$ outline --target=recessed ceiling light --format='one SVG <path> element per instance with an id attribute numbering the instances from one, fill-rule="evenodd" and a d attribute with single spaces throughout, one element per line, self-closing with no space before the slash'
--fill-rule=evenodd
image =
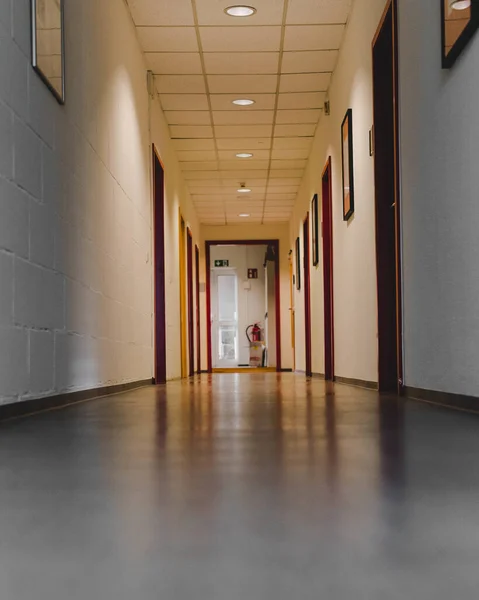
<path id="1" fill-rule="evenodd" d="M 251 153 L 240 153 L 236 154 L 236 157 L 242 159 L 252 158 L 253 156 L 253 154 Z"/>
<path id="2" fill-rule="evenodd" d="M 246 213 L 241 213 L 243 214 L 239 214 L 239 217 L 244 218 L 250 217 L 250 214 Z"/>
<path id="3" fill-rule="evenodd" d="M 253 15 L 257 12 L 255 8 L 250 6 L 240 5 L 235 5 L 229 7 L 225 9 L 225 13 L 233 17 L 248 17 Z"/>
<path id="4" fill-rule="evenodd" d="M 256 103 L 254 102 L 256 101 L 249 99 L 237 99 L 232 102 L 232 103 L 239 106 L 250 106 Z"/>
<path id="5" fill-rule="evenodd" d="M 452 9 L 459 10 L 463 10 L 468 9 L 471 5 L 471 0 L 450 0 L 450 6 Z"/>
<path id="6" fill-rule="evenodd" d="M 242 187 L 237 190 L 238 193 L 251 193 L 252 190 L 250 188 Z"/>

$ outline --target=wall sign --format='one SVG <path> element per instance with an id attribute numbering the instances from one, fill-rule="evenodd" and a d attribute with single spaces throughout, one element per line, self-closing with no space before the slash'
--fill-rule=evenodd
<path id="1" fill-rule="evenodd" d="M 248 269 L 248 279 L 258 279 L 258 269 L 255 269 L 252 268 Z"/>
<path id="2" fill-rule="evenodd" d="M 229 260 L 215 260 L 214 263 L 215 268 L 220 267 L 229 267 Z"/>

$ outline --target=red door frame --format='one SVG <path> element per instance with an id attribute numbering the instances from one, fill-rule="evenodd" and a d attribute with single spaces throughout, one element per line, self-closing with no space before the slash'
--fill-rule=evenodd
<path id="1" fill-rule="evenodd" d="M 311 338 L 312 334 L 311 315 L 311 294 L 310 271 L 310 233 L 309 225 L 310 221 L 308 212 L 303 223 L 303 248 L 304 270 L 304 290 L 305 312 L 305 365 L 306 375 L 310 377 L 312 376 L 312 342 Z"/>
<path id="2" fill-rule="evenodd" d="M 165 247 L 164 224 L 165 217 L 164 186 L 164 170 L 163 165 L 154 145 L 152 149 L 153 197 L 154 247 L 154 318 L 155 322 L 154 329 L 154 351 L 155 355 L 154 376 L 154 383 L 159 384 L 166 383 L 166 295 L 165 272 Z"/>
<path id="3" fill-rule="evenodd" d="M 213 373 L 212 360 L 211 316 L 211 267 L 210 263 L 211 259 L 211 246 L 224 245 L 244 245 L 248 246 L 263 245 L 268 245 L 274 248 L 276 258 L 275 265 L 275 294 L 276 316 L 276 342 L 277 372 L 282 372 L 281 341 L 281 316 L 280 311 L 281 305 L 280 282 L 280 257 L 279 253 L 280 247 L 279 240 L 262 240 L 225 240 L 205 241 L 205 248 L 206 282 L 206 312 L 207 334 L 207 343 L 208 373 Z"/>
<path id="4" fill-rule="evenodd" d="M 322 174 L 322 223 L 323 245 L 323 265 L 324 287 L 324 322 L 325 344 L 325 380 L 334 381 L 334 297 L 333 274 L 333 227 L 332 204 L 332 166 L 331 157 L 329 157 Z"/>
<path id="5" fill-rule="evenodd" d="M 200 301 L 200 254 L 199 249 L 197 245 L 195 245 L 195 259 L 196 281 L 196 334 L 197 356 L 197 373 L 200 374 L 201 372 L 201 334 Z"/>
<path id="6" fill-rule="evenodd" d="M 187 290 L 188 306 L 187 310 L 188 320 L 188 372 L 190 377 L 194 375 L 195 371 L 195 346 L 194 333 L 195 329 L 194 320 L 194 269 L 193 246 L 193 239 L 191 231 L 188 227 L 187 230 Z"/>
<path id="7" fill-rule="evenodd" d="M 399 119 L 397 7 L 397 0 L 389 0 L 386 6 L 372 44 L 373 64 L 373 96 L 375 143 L 375 173 L 376 253 L 378 288 L 378 380 L 380 391 L 401 391 L 403 380 L 401 243 L 400 212 L 399 153 L 398 129 Z"/>

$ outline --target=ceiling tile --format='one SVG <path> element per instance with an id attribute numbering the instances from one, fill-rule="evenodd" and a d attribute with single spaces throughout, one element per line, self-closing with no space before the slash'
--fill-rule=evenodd
<path id="1" fill-rule="evenodd" d="M 275 93 L 277 85 L 277 75 L 208 75 L 208 82 L 211 94 L 236 94 L 247 95 L 257 93 Z"/>
<path id="2" fill-rule="evenodd" d="M 295 201 L 296 195 L 295 193 L 291 194 L 291 193 L 287 194 L 283 193 L 276 193 L 272 194 L 268 193 L 267 196 L 266 202 L 273 204 L 285 202 L 286 203 L 290 203 Z"/>
<path id="3" fill-rule="evenodd" d="M 268 194 L 297 194 L 298 190 L 299 190 L 299 186 L 268 186 Z"/>
<path id="4" fill-rule="evenodd" d="M 260 171 L 253 171 L 245 169 L 244 171 L 221 171 L 220 175 L 223 181 L 232 180 L 239 181 L 240 183 L 252 180 L 257 180 L 261 178 L 268 178 L 268 170 Z"/>
<path id="5" fill-rule="evenodd" d="M 204 180 L 221 180 L 221 173 L 217 171 L 187 171 L 183 173 L 183 178 L 187 180 L 193 180 L 197 181 Z"/>
<path id="6" fill-rule="evenodd" d="M 311 109 L 309 108 L 317 109 L 323 107 L 325 96 L 325 92 L 309 92 L 305 93 L 287 93 L 279 95 L 278 107 L 280 110 L 287 109 Z"/>
<path id="7" fill-rule="evenodd" d="M 307 164 L 307 160 L 271 160 L 271 170 L 288 169 L 305 169 Z"/>
<path id="8" fill-rule="evenodd" d="M 189 75 L 202 74 L 202 67 L 199 53 L 171 53 L 163 52 L 161 53 L 151 52 L 145 54 L 147 65 L 155 74 L 178 74 Z"/>
<path id="9" fill-rule="evenodd" d="M 283 20 L 284 0 L 268 0 L 268 2 L 262 2 L 257 13 L 246 19 L 236 18 L 227 15 L 223 9 L 229 5 L 225 2 L 217 0 L 196 0 L 199 25 L 210 25 L 241 26 L 244 28 L 253 25 L 281 25 Z"/>
<path id="10" fill-rule="evenodd" d="M 127 0 L 134 21 L 137 26 L 179 26 L 183 25 L 194 26 L 194 19 L 191 0 Z"/>
<path id="11" fill-rule="evenodd" d="M 172 125 L 170 128 L 171 138 L 181 138 L 185 139 L 196 138 L 213 138 L 213 130 L 211 126 L 194 126 Z"/>
<path id="12" fill-rule="evenodd" d="M 316 124 L 282 124 L 276 126 L 275 131 L 275 136 L 280 137 L 301 137 L 314 136 L 316 129 Z"/>
<path id="13" fill-rule="evenodd" d="M 281 76 L 280 87 L 280 92 L 304 92 L 327 91 L 331 77 L 331 73 L 310 73 L 308 74 L 289 74 Z"/>
<path id="14" fill-rule="evenodd" d="M 166 111 L 164 112 L 167 122 L 171 125 L 211 125 L 210 117 L 210 113 L 207 111 Z"/>
<path id="15" fill-rule="evenodd" d="M 251 52 L 266 52 L 271 51 L 276 52 L 280 51 L 281 27 L 277 26 L 254 27 L 244 26 L 242 27 L 200 27 L 200 33 L 204 52 L 242 52 L 246 48 Z"/>
<path id="16" fill-rule="evenodd" d="M 242 52 L 240 53 L 205 53 L 204 56 L 206 71 L 207 74 L 229 74 L 234 73 L 238 75 L 245 74 L 274 74 L 278 73 L 279 59 L 279 53 L 273 52 L 260 52 L 256 53 L 248 52 Z"/>
<path id="17" fill-rule="evenodd" d="M 220 161 L 219 165 L 221 170 L 230 171 L 235 170 L 239 171 L 244 170 L 245 166 L 241 160 L 237 159 L 233 161 Z M 252 159 L 248 161 L 248 170 L 265 170 L 269 168 L 269 160 L 254 160 Z"/>
<path id="18" fill-rule="evenodd" d="M 273 143 L 273 148 L 278 150 L 289 149 L 311 149 L 313 137 L 306 138 L 298 137 L 292 137 L 290 138 L 274 138 Z"/>
<path id="19" fill-rule="evenodd" d="M 303 110 L 281 110 L 277 112 L 277 116 L 276 120 L 277 124 L 313 123 L 317 124 L 319 119 L 321 115 L 321 110 L 317 109 L 307 109 Z"/>
<path id="20" fill-rule="evenodd" d="M 214 111 L 213 114 L 214 125 L 232 125 L 273 124 L 274 115 L 274 111 L 248 111 L 244 112 L 230 111 Z"/>
<path id="21" fill-rule="evenodd" d="M 290 0 L 287 16 L 287 24 L 331 24 L 346 23 L 348 18 L 352 3 L 352 0 Z"/>
<path id="22" fill-rule="evenodd" d="M 204 111 L 209 109 L 207 94 L 160 94 L 160 101 L 164 111 L 173 110 L 173 111 L 186 110 L 197 110 Z"/>
<path id="23" fill-rule="evenodd" d="M 180 161 L 216 161 L 216 151 L 201 151 L 181 151 L 177 152 L 177 156 Z"/>
<path id="24" fill-rule="evenodd" d="M 206 93 L 206 88 L 203 75 L 161 75 L 156 77 L 156 81 L 157 89 L 160 94 L 202 94 Z"/>
<path id="25" fill-rule="evenodd" d="M 272 110 L 275 106 L 275 94 L 248 94 L 248 98 L 255 101 L 254 105 L 245 107 L 241 107 L 233 104 L 234 100 L 238 99 L 239 95 L 237 94 L 230 94 L 218 95 L 212 94 L 211 97 L 212 110 L 232 110 L 239 113 L 242 112 L 251 112 L 257 110 Z"/>
<path id="26" fill-rule="evenodd" d="M 345 29 L 344 25 L 307 25 L 303 26 L 286 26 L 284 49 L 286 51 L 311 50 L 328 50 L 339 49 Z"/>
<path id="27" fill-rule="evenodd" d="M 269 181 L 269 185 L 272 186 L 300 186 L 302 181 L 302 180 L 301 176 L 296 178 L 270 178 Z"/>
<path id="28" fill-rule="evenodd" d="M 329 72 L 333 71 L 336 64 L 339 52 L 338 50 L 324 50 L 322 51 L 310 51 L 286 52 L 283 54 L 282 69 L 282 73 L 299 73 L 322 72 Z"/>
<path id="29" fill-rule="evenodd" d="M 267 138 L 242 138 L 244 137 L 230 139 L 226 138 L 217 140 L 217 146 L 219 150 L 240 150 L 247 148 L 250 150 L 263 150 L 270 149 L 271 145 L 271 140 L 269 135 Z"/>
<path id="30" fill-rule="evenodd" d="M 196 33 L 194 27 L 138 27 L 137 30 L 141 46 L 145 52 L 197 52 L 199 51 Z"/>
<path id="31" fill-rule="evenodd" d="M 199 162 L 184 162 L 180 163 L 181 169 L 184 171 L 217 171 L 219 165 L 214 161 L 206 161 L 202 162 L 198 161 Z"/>
<path id="32" fill-rule="evenodd" d="M 245 136 L 263 138 L 271 137 L 272 131 L 272 125 L 247 125 L 243 126 L 215 126 L 215 133 L 217 138 L 241 138 Z"/>
<path id="33" fill-rule="evenodd" d="M 215 144 L 213 139 L 173 139 L 173 145 L 177 151 L 185 151 L 208 150 L 215 150 Z"/>
<path id="34" fill-rule="evenodd" d="M 272 150 L 272 159 L 288 160 L 303 159 L 307 159 L 309 156 L 309 149 L 293 149 L 289 150 Z"/>
<path id="35" fill-rule="evenodd" d="M 290 168 L 281 170 L 277 170 L 273 173 L 271 173 L 271 177 L 275 179 L 282 178 L 303 178 L 304 174 L 304 167 L 299 168 Z"/>

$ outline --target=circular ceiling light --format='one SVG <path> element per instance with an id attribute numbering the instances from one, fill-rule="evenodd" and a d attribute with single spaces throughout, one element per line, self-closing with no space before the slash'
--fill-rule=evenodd
<path id="1" fill-rule="evenodd" d="M 254 157 L 252 153 L 239 153 L 235 155 L 237 156 L 235 157 L 242 159 L 246 159 Z"/>
<path id="2" fill-rule="evenodd" d="M 250 214 L 246 213 L 241 213 L 243 214 L 239 214 L 239 217 L 244 218 L 250 217 Z"/>
<path id="3" fill-rule="evenodd" d="M 232 103 L 238 106 L 250 106 L 256 103 L 254 102 L 256 101 L 249 99 L 237 99 L 233 101 L 232 102 Z"/>
<path id="4" fill-rule="evenodd" d="M 452 9 L 459 10 L 463 10 L 468 9 L 471 5 L 471 0 L 450 0 L 450 6 Z"/>
<path id="5" fill-rule="evenodd" d="M 229 7 L 225 9 L 225 13 L 230 16 L 235 17 L 249 17 L 253 15 L 257 12 L 256 8 L 250 6 L 240 5 L 235 5 Z"/>

